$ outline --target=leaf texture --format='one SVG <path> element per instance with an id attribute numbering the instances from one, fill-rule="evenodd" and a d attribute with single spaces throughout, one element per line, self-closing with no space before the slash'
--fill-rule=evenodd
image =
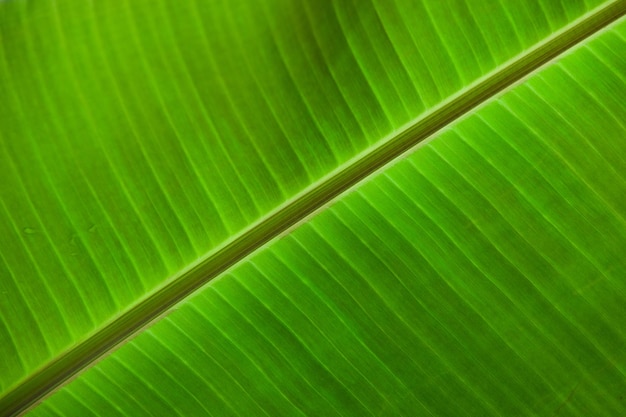
<path id="1" fill-rule="evenodd" d="M 617 416 L 624 412 L 626 321 L 626 261 L 622 255 L 626 240 L 626 102 L 626 56 L 626 20 L 619 23 L 448 128 L 412 154 L 359 186 L 320 214 L 246 260 L 181 305 L 176 310 L 75 380 L 34 410 L 33 415 L 274 415 Z"/>
<path id="2" fill-rule="evenodd" d="M 8 0 L 0 4 L 0 172 L 0 359 L 0 405 L 13 393 L 67 355 L 110 336 L 102 331 L 114 322 L 123 327 L 129 311 L 182 277 L 189 266 L 204 262 L 283 205 L 345 165 L 384 145 L 408 125 L 417 124 L 443 103 L 453 100 L 475 83 L 550 38 L 555 33 L 601 6 L 625 2 L 577 1 L 422 1 L 414 0 L 346 2 L 236 1 L 186 2 L 148 1 Z M 602 131 L 608 148 L 601 153 L 618 176 L 621 159 L 616 138 L 623 134 L 618 96 L 601 99 L 580 88 L 564 102 L 571 105 L 582 94 L 613 115 Z M 597 268 L 613 269 L 613 240 L 596 249 L 595 220 L 581 230 L 577 246 L 588 256 L 605 256 L 588 261 Z M 363 409 L 374 413 L 397 412 L 416 402 L 413 393 L 407 401 L 379 407 L 369 403 Z M 565 97 L 574 86 L 558 86 L 559 78 L 540 90 L 547 97 Z M 577 212 L 584 219 L 595 219 L 602 205 Z M 610 88 L 619 88 L 622 72 L 616 71 Z M 396 374 L 396 382 L 379 391 L 405 384 Z M 330 400 L 337 413 L 344 400 Z M 536 207 L 542 210 L 552 202 L 540 200 Z M 621 207 L 616 199 L 610 209 L 617 213 Z M 311 410 L 298 402 L 297 409 Z"/>

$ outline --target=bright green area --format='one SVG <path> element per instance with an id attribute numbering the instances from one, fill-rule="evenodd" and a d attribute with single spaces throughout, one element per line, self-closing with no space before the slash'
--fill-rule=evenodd
<path id="1" fill-rule="evenodd" d="M 195 415 L 294 416 L 370 415 L 495 416 L 619 416 L 626 407 L 626 309 L 626 175 L 626 55 L 626 20 L 589 41 L 570 54 L 448 128 L 428 144 L 365 183 L 291 233 L 269 245 L 179 306 L 174 312 L 97 364 L 34 410 L 33 416 Z"/>
<path id="2" fill-rule="evenodd" d="M 207 253 L 316 180 L 483 75 L 599 5 L 601 1 L 445 1 L 341 1 L 297 1 L 36 0 L 0 1 L 0 319 L 0 394 L 152 292 L 187 265 Z"/>

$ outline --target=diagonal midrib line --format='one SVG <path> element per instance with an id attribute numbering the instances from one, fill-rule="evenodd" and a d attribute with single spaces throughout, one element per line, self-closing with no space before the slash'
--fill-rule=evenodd
<path id="1" fill-rule="evenodd" d="M 439 131 L 558 56 L 626 14 L 626 0 L 618 0 L 593 11 L 572 23 L 560 31 L 504 64 L 437 106 L 426 114 L 404 126 L 365 152 L 357 156 L 298 194 L 227 242 L 186 268 L 124 313 L 115 318 L 83 341 L 49 363 L 0 399 L 0 415 L 15 415 L 27 410 L 55 389 L 105 355 L 163 315 L 176 304 L 276 237 L 286 232 L 304 219 L 317 212 L 334 199 Z"/>

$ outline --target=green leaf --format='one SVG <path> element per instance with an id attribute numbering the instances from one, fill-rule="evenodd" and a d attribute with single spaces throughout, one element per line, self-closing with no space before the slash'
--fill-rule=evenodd
<path id="1" fill-rule="evenodd" d="M 44 402 L 33 414 L 89 415 L 196 414 L 307 415 L 608 415 L 620 413 L 624 388 L 623 312 L 625 264 L 620 255 L 625 242 L 624 125 L 625 24 L 618 24 L 500 97 L 492 95 L 625 13 L 626 2 L 566 2 L 447 2 L 346 3 L 244 2 L 104 2 L 14 0 L 0 4 L 0 93 L 9 105 L 0 115 L 1 143 L 0 283 L 2 290 L 0 341 L 1 410 L 20 411 L 230 266 L 236 266 L 180 304 L 167 316 Z M 286 236 L 262 247 L 269 240 L 445 125 L 437 138 L 374 177 Z M 455 122 L 481 102 L 486 105 Z"/>

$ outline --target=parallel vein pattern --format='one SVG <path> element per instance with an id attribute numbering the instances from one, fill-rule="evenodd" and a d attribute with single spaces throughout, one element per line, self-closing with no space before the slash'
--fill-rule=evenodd
<path id="1" fill-rule="evenodd" d="M 69 384 L 33 411 L 34 416 L 63 415 L 275 415 L 588 416 L 617 416 L 623 414 L 626 368 L 626 310 L 626 261 L 622 255 L 626 242 L 626 102 L 626 56 L 616 52 L 626 50 L 626 20 L 617 25 L 447 129 L 422 148 L 365 183 L 295 231 L 263 249 L 182 304 L 178 309 Z"/>
<path id="2" fill-rule="evenodd" d="M 215 248 L 324 175 L 485 74 L 601 4 L 599 0 L 556 2 L 551 0 L 520 2 L 405 1 L 295 2 L 285 0 L 261 1 L 155 1 L 9 0 L 0 4 L 0 179 L 0 397 L 141 300 L 167 283 L 177 272 Z"/>

